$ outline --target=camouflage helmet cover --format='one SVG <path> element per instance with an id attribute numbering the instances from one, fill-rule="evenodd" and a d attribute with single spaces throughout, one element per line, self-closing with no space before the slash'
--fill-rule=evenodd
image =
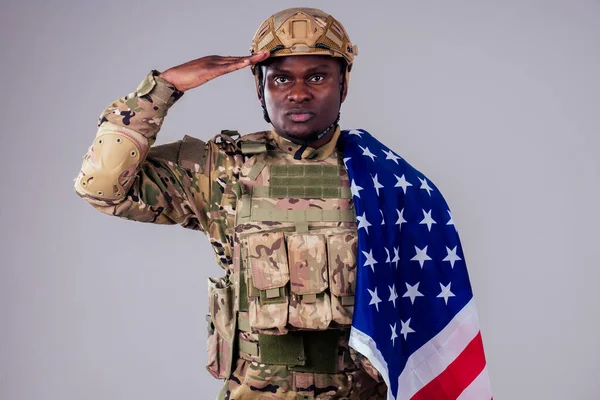
<path id="1" fill-rule="evenodd" d="M 263 51 L 271 51 L 270 57 L 277 57 L 297 55 L 325 55 L 344 58 L 348 66 L 347 72 L 349 72 L 353 64 L 354 57 L 359 54 L 357 46 L 352 44 L 342 24 L 330 15 L 318 9 L 310 8 L 290 8 L 274 14 L 261 24 L 254 36 L 250 50 L 251 54 Z M 251 70 L 255 71 L 254 65 Z"/>

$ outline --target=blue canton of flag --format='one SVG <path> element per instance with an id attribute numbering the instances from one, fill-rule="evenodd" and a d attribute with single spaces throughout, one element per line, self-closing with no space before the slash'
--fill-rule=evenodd
<path id="1" fill-rule="evenodd" d="M 344 162 L 347 168 L 358 222 L 358 270 L 350 345 L 368 358 L 384 379 L 388 387 L 388 399 L 488 399 L 492 397 L 477 315 L 461 245 L 451 213 L 442 195 L 430 180 L 364 130 L 343 131 L 339 140 L 344 150 Z"/>

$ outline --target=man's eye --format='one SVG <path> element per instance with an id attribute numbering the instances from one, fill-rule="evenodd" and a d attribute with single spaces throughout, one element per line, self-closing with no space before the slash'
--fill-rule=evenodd
<path id="1" fill-rule="evenodd" d="M 277 83 L 287 83 L 291 80 L 289 78 L 282 76 L 278 76 L 280 77 L 275 77 L 274 80 Z"/>
<path id="2" fill-rule="evenodd" d="M 315 75 L 310 78 L 310 81 L 313 82 L 318 83 L 316 82 L 321 82 L 326 78 L 322 75 Z"/>

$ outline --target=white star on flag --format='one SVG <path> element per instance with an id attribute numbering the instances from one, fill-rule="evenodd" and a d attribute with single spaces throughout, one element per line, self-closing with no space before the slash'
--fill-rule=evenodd
<path id="1" fill-rule="evenodd" d="M 356 185 L 354 180 L 352 180 L 351 187 L 351 191 L 353 195 L 359 198 L 360 198 L 360 195 L 359 192 L 364 189 L 363 188 L 357 185 Z"/>
<path id="2" fill-rule="evenodd" d="M 377 174 L 373 175 L 375 176 L 372 176 L 373 183 L 377 194 L 378 197 L 379 195 L 379 189 L 385 187 L 378 182 Z"/>
<path id="3" fill-rule="evenodd" d="M 385 225 L 385 223 L 384 214 L 382 210 L 380 209 L 381 216 L 382 220 L 381 225 Z"/>
<path id="4" fill-rule="evenodd" d="M 377 294 L 377 289 L 376 286 L 374 292 L 367 288 L 368 291 L 371 296 L 371 299 L 369 305 L 373 305 L 373 303 L 376 307 L 377 311 L 379 311 L 378 306 L 378 304 L 383 300 L 379 299 L 379 298 Z"/>
<path id="5" fill-rule="evenodd" d="M 448 299 L 449 297 L 453 297 L 455 296 L 450 290 L 451 282 L 449 282 L 447 286 L 444 286 L 440 281 L 441 292 L 438 296 L 437 294 L 437 298 L 444 298 L 446 305 L 448 304 Z"/>
<path id="6" fill-rule="evenodd" d="M 401 297 L 409 297 L 411 301 L 411 304 L 414 304 L 415 298 L 418 297 L 423 297 L 424 295 L 418 291 L 418 289 L 420 282 L 418 282 L 414 285 L 411 286 L 411 285 L 406 282 L 407 292 Z"/>
<path id="7" fill-rule="evenodd" d="M 447 256 L 441 261 L 448 261 L 451 263 L 451 267 L 454 268 L 455 261 L 459 261 L 462 260 L 457 254 L 457 246 L 456 246 L 452 249 L 446 247 L 447 252 Z"/>
<path id="8" fill-rule="evenodd" d="M 406 194 L 407 187 L 412 186 L 414 186 L 412 184 L 405 179 L 405 175 L 404 174 L 399 178 L 398 176 L 394 175 L 397 180 L 397 182 L 395 186 L 393 187 L 401 187 L 403 190 L 404 194 Z"/>
<path id="9" fill-rule="evenodd" d="M 383 153 L 386 154 L 386 160 L 390 159 L 394 161 L 397 165 L 398 163 L 398 159 L 401 159 L 401 157 L 400 157 L 395 154 L 390 150 L 386 152 L 386 150 L 384 149 L 382 149 Z"/>
<path id="10" fill-rule="evenodd" d="M 391 285 L 393 286 L 388 286 L 390 291 L 390 298 L 387 300 L 393 302 L 394 309 L 396 307 L 395 304 L 395 302 L 398 297 L 397 292 L 396 294 L 395 284 Z"/>
<path id="11" fill-rule="evenodd" d="M 405 340 L 406 340 L 408 334 L 410 333 L 414 333 L 415 331 L 409 326 L 411 318 L 410 318 L 405 322 L 401 320 L 401 335 L 403 335 Z"/>
<path id="12" fill-rule="evenodd" d="M 421 185 L 420 189 L 425 190 L 427 191 L 430 196 L 431 196 L 431 191 L 433 190 L 428 184 L 427 179 L 425 179 L 417 178 L 421 181 Z"/>
<path id="13" fill-rule="evenodd" d="M 358 221 L 358 226 L 357 230 L 363 228 L 364 228 L 368 235 L 368 227 L 371 226 L 371 225 L 366 218 L 366 211 L 365 213 L 364 211 L 362 216 L 358 216 L 356 217 Z"/>
<path id="14" fill-rule="evenodd" d="M 390 328 L 392 332 L 390 340 L 392 340 L 393 346 L 395 345 L 395 338 L 399 337 L 398 336 L 396 332 L 396 327 L 397 323 L 393 323 L 395 324 L 393 325 L 390 324 Z"/>
<path id="15" fill-rule="evenodd" d="M 372 153 L 371 152 L 368 147 L 363 148 L 362 146 L 357 146 L 359 147 L 363 150 L 363 154 L 361 155 L 369 157 L 374 161 L 374 160 L 376 157 L 377 156 Z"/>
<path id="16" fill-rule="evenodd" d="M 394 262 L 395 264 L 396 270 L 398 267 L 398 262 L 400 261 L 399 252 L 399 247 L 395 247 L 394 250 L 394 257 L 391 262 Z"/>
<path id="17" fill-rule="evenodd" d="M 386 263 L 390 263 L 390 253 L 388 249 L 386 248 L 384 248 L 386 252 L 387 256 L 385 263 L 386 261 Z"/>
<path id="18" fill-rule="evenodd" d="M 431 231 L 431 228 L 432 224 L 436 224 L 438 223 L 434 220 L 433 219 L 431 215 L 432 210 L 428 211 L 430 212 L 425 212 L 425 210 L 422 210 L 424 215 L 424 219 L 419 223 L 422 224 L 426 224 L 428 228 L 428 231 Z"/>
<path id="19" fill-rule="evenodd" d="M 416 246 L 415 245 L 416 255 L 410 260 L 413 261 L 418 261 L 421 267 L 422 268 L 423 268 L 424 262 L 429 260 L 433 260 L 427 255 L 427 250 L 428 246 L 426 246 L 422 249 L 420 249 Z"/>
<path id="20" fill-rule="evenodd" d="M 454 226 L 456 232 L 457 230 L 456 226 L 453 220 L 452 214 L 451 213 L 449 209 L 448 211 L 447 211 L 450 217 L 450 219 L 446 224 L 446 225 L 450 225 Z"/>
<path id="21" fill-rule="evenodd" d="M 347 157 L 343 159 L 344 164 L 346 168 L 347 170 L 348 168 L 347 162 L 352 159 L 351 158 L 351 157 Z"/>
<path id="22" fill-rule="evenodd" d="M 362 138 L 362 132 L 361 132 L 357 130 L 353 130 L 349 131 L 350 136 L 351 135 L 355 135 L 361 138 Z"/>
<path id="23" fill-rule="evenodd" d="M 364 264 L 363 266 L 370 266 L 373 272 L 374 272 L 374 264 L 378 263 L 374 258 L 372 254 L 372 250 L 370 250 L 369 253 L 362 251 L 362 252 L 365 256 L 367 259 Z"/>
<path id="24" fill-rule="evenodd" d="M 404 209 L 400 210 L 397 209 L 398 219 L 395 224 L 396 225 L 400 225 L 399 230 L 403 229 L 402 228 L 402 224 L 408 222 L 404 219 L 403 215 Z"/>

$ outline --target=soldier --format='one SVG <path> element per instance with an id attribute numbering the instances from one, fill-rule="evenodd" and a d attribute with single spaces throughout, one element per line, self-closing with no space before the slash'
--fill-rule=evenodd
<path id="1" fill-rule="evenodd" d="M 274 14 L 259 27 L 253 39 L 250 57 L 203 57 L 163 71 L 151 71 L 134 92 L 113 102 L 101 115 L 97 134 L 75 181 L 75 192 L 102 213 L 137 221 L 179 225 L 207 233 L 218 263 L 225 271 L 225 277 L 209 278 L 209 309 L 208 370 L 213 376 L 226 380 L 219 399 L 323 399 L 335 398 L 368 399 L 385 398 L 387 387 L 369 361 L 348 347 L 348 334 L 352 319 L 356 270 L 357 226 L 348 177 L 337 145 L 340 134 L 339 109 L 347 94 L 349 74 L 357 52 L 341 23 L 318 9 L 294 8 Z M 186 92 L 220 76 L 247 67 L 252 69 L 265 118 L 274 129 L 238 137 L 237 132 L 223 131 L 207 142 L 188 136 L 175 143 L 153 146 L 167 111 Z"/>

